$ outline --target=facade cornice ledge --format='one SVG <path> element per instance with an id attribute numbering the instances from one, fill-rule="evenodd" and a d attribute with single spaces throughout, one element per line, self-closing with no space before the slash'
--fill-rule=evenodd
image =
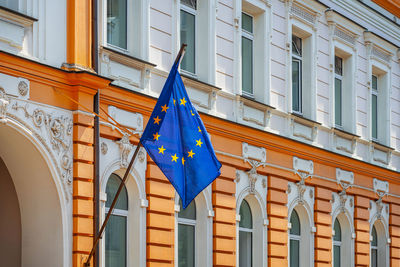
<path id="1" fill-rule="evenodd" d="M 372 44 L 382 50 L 384 51 L 381 51 L 388 54 L 391 56 L 393 56 L 397 51 L 397 47 L 385 40 L 373 33 L 369 31 L 364 31 L 363 36 L 364 34 L 364 39 L 367 44 Z"/>
<path id="2" fill-rule="evenodd" d="M 268 105 L 255 100 L 255 99 L 241 95 L 237 95 L 239 96 L 239 100 L 243 102 L 243 104 L 244 104 L 251 107 L 261 110 L 265 111 L 269 111 L 276 108 L 273 107 Z"/>
<path id="3" fill-rule="evenodd" d="M 352 35 L 355 39 L 359 36 L 364 32 L 365 28 L 362 27 L 356 24 L 352 21 L 343 16 L 332 9 L 328 8 L 325 12 L 326 19 L 328 23 L 328 24 L 332 24 L 344 31 Z"/>

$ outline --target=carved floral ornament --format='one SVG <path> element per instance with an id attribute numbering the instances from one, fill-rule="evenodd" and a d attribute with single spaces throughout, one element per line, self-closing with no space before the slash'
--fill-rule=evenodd
<path id="1" fill-rule="evenodd" d="M 63 186 L 67 201 L 72 194 L 72 169 L 73 165 L 72 154 L 72 114 L 58 109 L 48 108 L 29 101 L 23 101 L 7 95 L 4 89 L 0 87 L 0 122 L 7 123 L 8 118 L 14 119 L 31 131 L 31 135 L 35 136 L 49 153 L 51 159 L 55 165 Z M 22 96 L 28 88 L 27 83 L 23 81 L 18 84 L 18 90 Z"/>
<path id="2" fill-rule="evenodd" d="M 375 203 L 376 205 L 376 210 L 377 218 L 378 220 L 382 220 L 383 216 L 383 212 L 384 210 L 388 215 L 388 205 L 382 202 L 383 197 L 387 195 L 389 191 L 389 183 L 386 181 L 382 181 L 378 179 L 374 178 L 373 181 L 373 187 L 375 192 L 378 196 L 378 201 L 377 199 Z M 384 208 L 384 207 L 386 207 L 385 211 Z"/>

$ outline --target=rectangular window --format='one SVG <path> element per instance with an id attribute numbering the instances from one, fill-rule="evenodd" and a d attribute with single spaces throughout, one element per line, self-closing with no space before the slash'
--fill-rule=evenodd
<path id="1" fill-rule="evenodd" d="M 292 111 L 298 113 L 302 114 L 302 39 L 292 34 Z"/>
<path id="2" fill-rule="evenodd" d="M 196 12 L 197 4 L 195 0 L 181 0 L 180 21 L 180 34 L 181 44 L 187 44 L 185 55 L 182 60 L 181 64 L 181 68 L 184 70 L 194 74 L 196 70 L 195 67 L 195 47 L 196 39 L 195 41 L 196 35 Z"/>
<path id="3" fill-rule="evenodd" d="M 342 98 L 343 92 L 342 94 L 343 74 L 343 59 L 337 56 L 335 56 L 335 125 L 340 128 L 343 126 L 342 119 L 342 104 L 343 100 Z"/>
<path id="4" fill-rule="evenodd" d="M 374 139 L 378 139 L 378 120 L 377 122 L 378 116 L 378 77 L 374 75 L 372 75 L 372 97 L 371 118 L 372 134 L 372 138 Z"/>
<path id="5" fill-rule="evenodd" d="M 338 245 L 334 245 L 334 260 L 333 258 L 334 263 L 334 267 L 340 267 L 341 265 L 341 257 L 340 253 L 341 247 Z"/>
<path id="6" fill-rule="evenodd" d="M 127 50 L 127 0 L 107 0 L 107 43 Z"/>
<path id="7" fill-rule="evenodd" d="M 300 255 L 300 240 L 292 239 L 290 239 L 290 267 L 299 267 L 300 265 L 300 261 L 299 263 L 300 258 L 299 253 Z"/>
<path id="8" fill-rule="evenodd" d="M 245 94 L 253 95 L 253 41 L 254 37 L 253 32 L 253 17 L 247 14 L 242 13 L 242 92 Z"/>
<path id="9" fill-rule="evenodd" d="M 127 217 L 123 216 L 111 215 L 110 219 L 105 231 L 105 236 L 106 240 L 105 245 L 105 267 L 120 266 L 127 266 L 127 245 L 126 247 L 127 241 Z"/>

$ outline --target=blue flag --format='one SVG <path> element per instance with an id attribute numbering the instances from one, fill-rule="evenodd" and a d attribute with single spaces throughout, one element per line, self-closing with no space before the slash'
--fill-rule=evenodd
<path id="1" fill-rule="evenodd" d="M 217 159 L 206 130 L 197 112 L 190 101 L 178 70 L 179 60 L 177 60 L 173 66 L 166 81 L 160 96 L 151 115 L 141 139 L 142 144 L 152 159 L 166 176 L 180 196 L 184 209 L 189 205 L 194 198 L 220 175 L 221 164 Z"/>

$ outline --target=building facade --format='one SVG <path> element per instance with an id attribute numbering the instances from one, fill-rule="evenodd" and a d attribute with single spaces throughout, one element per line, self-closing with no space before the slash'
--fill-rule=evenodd
<path id="1" fill-rule="evenodd" d="M 0 253 L 3 266 L 83 266 L 93 245 L 94 238 L 107 213 L 114 195 L 150 115 L 181 44 L 187 43 L 188 47 L 180 68 L 186 88 L 208 131 L 217 156 L 222 164 L 221 175 L 184 211 L 173 188 L 142 147 L 90 266 L 320 266 L 400 266 L 400 13 L 396 4 L 384 3 L 383 7 L 369 0 L 167 0 L 53 0 L 0 0 L 0 201 L 3 215 L 0 219 Z"/>

